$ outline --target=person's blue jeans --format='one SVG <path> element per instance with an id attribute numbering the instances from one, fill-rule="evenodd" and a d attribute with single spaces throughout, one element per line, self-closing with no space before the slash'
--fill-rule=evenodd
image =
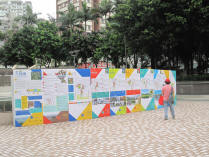
<path id="1" fill-rule="evenodd" d="M 164 101 L 164 107 L 165 119 L 168 119 L 168 107 L 170 107 L 171 114 L 173 119 L 175 119 L 175 115 L 174 106 L 173 104 L 169 104 L 169 102 L 168 101 Z"/>

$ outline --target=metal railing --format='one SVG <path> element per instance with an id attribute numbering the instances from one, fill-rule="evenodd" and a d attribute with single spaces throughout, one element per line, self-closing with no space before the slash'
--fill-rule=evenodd
<path id="1" fill-rule="evenodd" d="M 11 96 L 9 99 L 8 97 L 4 98 L 0 97 L 0 112 L 5 112 L 12 111 L 12 101 Z"/>

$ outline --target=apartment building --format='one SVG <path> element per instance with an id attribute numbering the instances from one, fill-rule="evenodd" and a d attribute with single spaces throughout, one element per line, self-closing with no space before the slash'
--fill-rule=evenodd
<path id="1" fill-rule="evenodd" d="M 58 19 L 59 15 L 58 12 L 67 12 L 68 10 L 68 4 L 71 3 L 73 4 L 76 9 L 77 10 L 81 10 L 82 8 L 82 1 L 85 1 L 87 3 L 87 7 L 92 8 L 93 8 L 99 5 L 99 4 L 101 0 L 56 0 L 57 17 Z M 87 20 L 87 32 L 97 31 L 101 29 L 103 27 L 105 27 L 105 23 L 104 18 L 99 18 L 97 23 L 93 21 L 89 20 L 88 22 Z"/>
<path id="2" fill-rule="evenodd" d="M 14 22 L 15 17 L 24 15 L 26 12 L 27 5 L 28 6 L 32 8 L 32 3 L 29 1 L 24 2 L 21 0 L 0 0 L 0 19 L 1 23 L 0 27 L 0 31 L 5 32 L 10 29 L 11 29 Z"/>

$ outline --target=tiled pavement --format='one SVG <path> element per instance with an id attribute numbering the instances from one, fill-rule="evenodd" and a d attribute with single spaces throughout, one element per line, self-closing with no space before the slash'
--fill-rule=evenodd
<path id="1" fill-rule="evenodd" d="M 209 101 L 189 101 L 181 99 L 178 103 L 175 109 L 176 113 L 176 120 L 169 119 L 168 121 L 163 121 L 163 110 L 148 111 L 97 119 L 73 122 L 68 122 L 56 124 L 44 125 L 29 127 L 16 128 L 12 126 L 0 126 L 0 157 L 10 157 L 17 156 L 22 157 L 26 156 L 41 157 L 65 156 L 80 157 L 120 157 L 133 156 L 137 157 L 144 156 L 169 157 L 167 156 L 176 157 L 184 156 L 191 157 L 209 157 Z"/>

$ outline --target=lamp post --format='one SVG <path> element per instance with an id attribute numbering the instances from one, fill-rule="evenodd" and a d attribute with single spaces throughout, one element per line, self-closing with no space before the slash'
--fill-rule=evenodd
<path id="1" fill-rule="evenodd" d="M 73 50 L 75 51 L 70 51 L 69 54 L 74 57 L 74 62 L 73 60 L 74 66 L 75 69 L 75 58 L 80 50 Z"/>
<path id="2" fill-rule="evenodd" d="M 124 42 L 125 54 L 125 59 L 126 69 L 127 67 L 127 58 L 126 45 L 126 36 L 124 34 Z"/>

